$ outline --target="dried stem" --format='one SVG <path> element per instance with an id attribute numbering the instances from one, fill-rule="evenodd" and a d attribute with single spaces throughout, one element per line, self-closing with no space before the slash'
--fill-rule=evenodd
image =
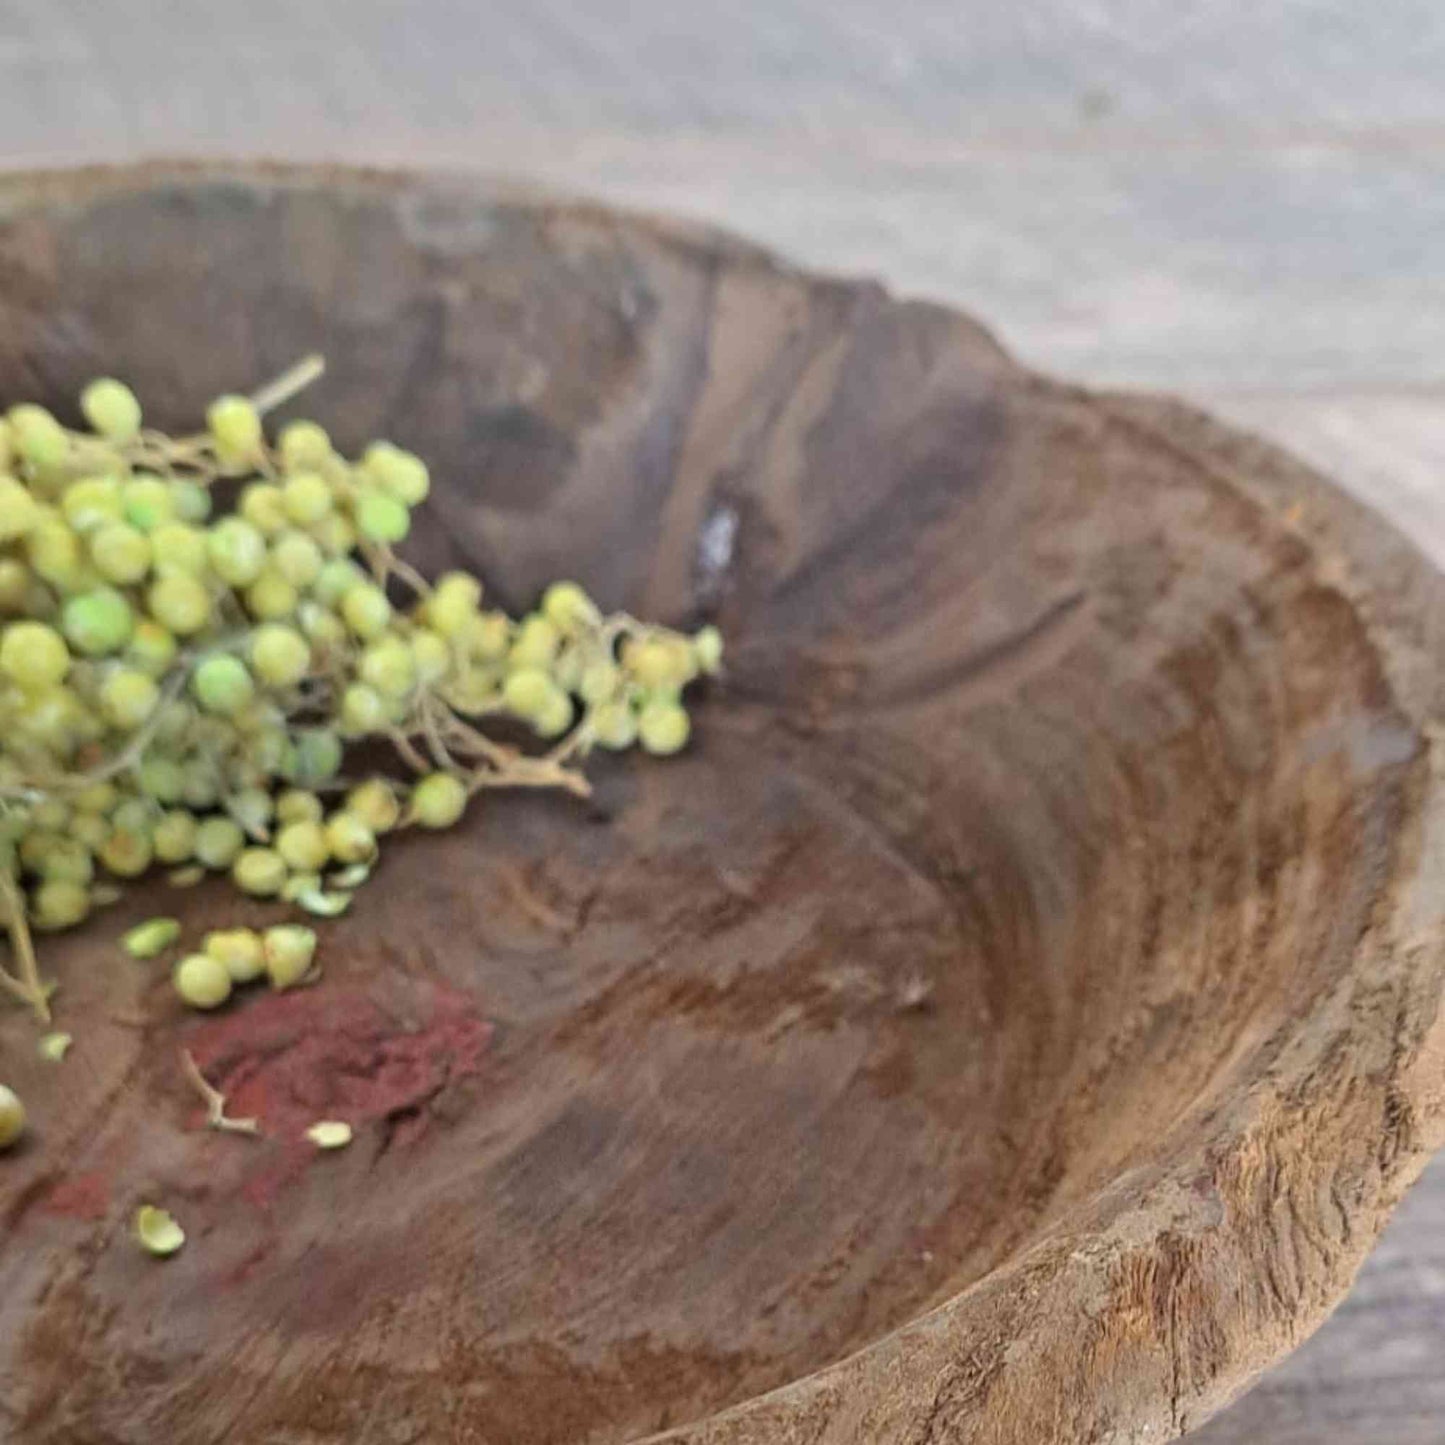
<path id="1" fill-rule="evenodd" d="M 182 1050 L 180 1055 L 183 1072 L 207 1107 L 207 1126 L 218 1131 L 244 1134 L 254 1136 L 259 1135 L 259 1122 L 254 1118 L 231 1118 L 225 1114 L 225 1096 L 206 1081 L 189 1050 Z"/>
<path id="2" fill-rule="evenodd" d="M 4 923 L 9 935 L 18 970 L 18 977 L 0 968 L 0 982 L 12 995 L 32 1008 L 42 1023 L 51 1022 L 48 991 L 40 977 L 23 898 L 12 871 L 7 868 L 0 872 L 0 906 L 4 912 Z"/>
<path id="3" fill-rule="evenodd" d="M 282 405 L 317 380 L 325 372 L 325 359 L 319 354 L 311 354 L 303 358 L 272 381 L 252 393 L 250 399 L 257 412 L 263 414 Z"/>

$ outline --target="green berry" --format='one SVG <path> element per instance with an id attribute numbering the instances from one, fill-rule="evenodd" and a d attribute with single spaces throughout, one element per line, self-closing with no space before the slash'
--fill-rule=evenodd
<path id="1" fill-rule="evenodd" d="M 251 929 L 239 928 L 231 930 L 214 931 L 207 934 L 203 943 L 204 953 L 222 964 L 233 983 L 245 983 L 253 981 L 265 974 L 265 959 L 261 937 Z"/>
<path id="2" fill-rule="evenodd" d="M 226 810 L 250 837 L 262 842 L 269 836 L 269 826 L 274 813 L 274 805 L 271 795 L 263 787 L 241 787 L 226 799 Z"/>
<path id="3" fill-rule="evenodd" d="M 408 638 L 417 682 L 423 686 L 428 686 L 443 679 L 452 669 L 452 652 L 444 638 L 428 628 L 418 628 Z"/>
<path id="4" fill-rule="evenodd" d="M 560 737 L 571 725 L 575 714 L 571 698 L 559 688 L 554 686 L 542 708 L 532 716 L 533 727 L 539 736 L 546 739 Z"/>
<path id="5" fill-rule="evenodd" d="M 266 971 L 272 987 L 279 990 L 294 986 L 302 981 L 311 970 L 317 946 L 317 937 L 314 930 L 300 925 L 281 925 L 266 929 L 262 939 Z"/>
<path id="6" fill-rule="evenodd" d="M 159 690 L 154 680 L 143 672 L 122 667 L 107 678 L 101 689 L 101 701 L 107 717 L 116 727 L 130 731 L 139 728 L 153 712 L 159 701 Z"/>
<path id="7" fill-rule="evenodd" d="M 619 751 L 632 746 L 637 737 L 637 719 L 631 708 L 624 702 L 613 701 L 601 704 L 590 711 L 588 717 L 589 727 L 598 744 L 610 750 Z"/>
<path id="8" fill-rule="evenodd" d="M 401 816 L 401 805 L 394 788 L 384 778 L 372 778 L 356 786 L 346 795 L 345 812 L 361 819 L 375 835 L 386 833 L 396 826 Z"/>
<path id="9" fill-rule="evenodd" d="M 538 667 L 525 667 L 508 674 L 503 686 L 503 698 L 508 708 L 518 716 L 530 719 L 538 717 L 551 706 L 551 699 L 560 692 L 547 672 Z"/>
<path id="10" fill-rule="evenodd" d="M 376 489 L 365 489 L 356 497 L 354 515 L 358 534 L 364 540 L 385 544 L 393 544 L 403 540 L 410 530 L 410 516 L 406 505 L 389 493 Z"/>
<path id="11" fill-rule="evenodd" d="M 225 1003 L 232 992 L 232 979 L 223 962 L 206 953 L 194 953 L 182 958 L 177 964 L 172 975 L 174 990 L 189 1007 L 202 1010 L 213 1009 Z"/>
<path id="12" fill-rule="evenodd" d="M 187 522 L 174 521 L 161 524 L 149 536 L 152 563 L 158 575 L 177 570 L 198 577 L 204 574 L 209 564 L 207 537 L 203 530 Z"/>
<path id="13" fill-rule="evenodd" d="M 149 834 L 116 827 L 109 835 L 98 852 L 101 863 L 114 875 L 129 878 L 137 877 L 149 867 L 153 857 L 153 848 Z"/>
<path id="14" fill-rule="evenodd" d="M 110 587 L 100 587 L 69 598 L 62 608 L 61 617 L 62 630 L 71 646 L 86 656 L 97 657 L 108 655 L 121 650 L 130 638 L 134 623 L 132 610 L 124 595 Z"/>
<path id="15" fill-rule="evenodd" d="M 316 820 L 302 820 L 289 823 L 279 831 L 275 844 L 276 851 L 293 872 L 318 873 L 329 861 L 331 856 L 325 828 Z"/>
<path id="16" fill-rule="evenodd" d="M 193 856 L 198 828 L 197 822 L 192 814 L 179 808 L 165 813 L 155 826 L 152 837 L 153 846 L 156 858 L 163 863 L 176 864 L 188 861 Z"/>
<path id="17" fill-rule="evenodd" d="M 326 824 L 326 841 L 332 857 L 339 863 L 354 863 L 367 861 L 375 855 L 376 849 L 375 835 L 362 819 L 344 810 L 333 814 Z"/>
<path id="18" fill-rule="evenodd" d="M 32 910 L 36 925 L 47 930 L 59 930 L 75 926 L 89 914 L 91 906 L 89 889 L 82 884 L 68 879 L 48 879 L 35 890 L 32 900 Z"/>
<path id="19" fill-rule="evenodd" d="M 38 522 L 43 514 L 28 488 L 13 478 L 0 475 L 0 542 L 10 542 L 24 535 Z"/>
<path id="20" fill-rule="evenodd" d="M 31 693 L 43 692 L 61 682 L 69 670 L 71 659 L 65 640 L 52 628 L 42 622 L 20 621 L 7 625 L 0 641 L 0 672 L 25 691 Z"/>
<path id="21" fill-rule="evenodd" d="M 279 893 L 286 880 L 288 870 L 285 862 L 277 852 L 268 847 L 249 847 L 242 850 L 232 866 L 232 879 L 243 892 L 260 897 L 270 897 Z"/>
<path id="22" fill-rule="evenodd" d="M 190 636 L 204 629 L 211 619 L 212 605 L 209 592 L 197 578 L 182 572 L 171 572 L 159 577 L 152 585 L 147 595 L 147 604 L 154 619 L 172 632 L 182 636 Z"/>
<path id="23" fill-rule="evenodd" d="M 324 558 L 316 542 L 304 533 L 296 530 L 289 530 L 282 533 L 272 544 L 270 564 L 272 569 L 294 587 L 299 589 L 310 587 L 319 577 L 324 565 Z"/>
<path id="24" fill-rule="evenodd" d="M 521 622 L 509 653 L 509 665 L 514 668 L 549 668 L 556 656 L 560 643 L 560 634 L 553 622 L 538 614 L 531 614 Z"/>
<path id="25" fill-rule="evenodd" d="M 341 614 L 349 629 L 360 639 L 367 640 L 380 634 L 391 621 L 392 609 L 384 593 L 374 584 L 362 582 L 349 588 L 340 599 Z"/>
<path id="26" fill-rule="evenodd" d="M 96 433 L 115 443 L 124 444 L 134 439 L 139 432 L 142 416 L 140 404 L 131 389 L 123 383 L 113 378 L 100 378 L 89 383 L 81 394 L 80 403 L 83 415 Z"/>
<path id="27" fill-rule="evenodd" d="M 305 600 L 298 606 L 297 619 L 303 632 L 313 645 L 320 651 L 334 651 L 342 647 L 348 640 L 348 633 L 345 625 L 335 613 L 328 611 L 316 602 Z"/>
<path id="28" fill-rule="evenodd" d="M 172 479 L 169 484 L 174 514 L 181 521 L 187 523 L 204 522 L 209 517 L 212 507 L 212 499 L 209 489 L 201 483 L 187 479 Z"/>
<path id="29" fill-rule="evenodd" d="M 343 557 L 355 548 L 357 541 L 356 532 L 350 520 L 339 512 L 333 511 L 307 529 L 325 553 L 337 557 Z"/>
<path id="30" fill-rule="evenodd" d="M 458 637 L 477 612 L 482 594 L 481 584 L 473 577 L 465 573 L 453 572 L 442 575 L 425 605 L 426 618 L 430 626 L 445 638 Z"/>
<path id="31" fill-rule="evenodd" d="M 136 624 L 124 654 L 127 661 L 150 677 L 161 677 L 174 662 L 178 650 L 176 640 L 172 633 L 158 623 L 150 620 L 142 620 Z"/>
<path id="32" fill-rule="evenodd" d="M 247 522 L 265 535 L 278 533 L 287 526 L 288 518 L 284 505 L 282 487 L 268 482 L 254 482 L 244 488 L 237 503 L 237 512 Z"/>
<path id="33" fill-rule="evenodd" d="M 603 659 L 592 663 L 585 667 L 579 680 L 577 690 L 584 703 L 594 707 L 611 700 L 618 695 L 622 682 L 621 670 L 610 660 Z"/>
<path id="34" fill-rule="evenodd" d="M 464 784 L 450 773 L 434 772 L 423 777 L 413 787 L 410 798 L 410 814 L 420 826 L 431 829 L 443 829 L 453 826 L 461 817 L 467 804 L 467 793 Z"/>
<path id="35" fill-rule="evenodd" d="M 343 729 L 349 736 L 356 737 L 368 736 L 381 730 L 387 724 L 388 712 L 385 699 L 374 688 L 362 683 L 352 683 L 347 686 L 342 695 L 340 709 L 340 722 Z"/>
<path id="36" fill-rule="evenodd" d="M 429 491 L 429 475 L 424 462 L 410 452 L 384 441 L 371 444 L 363 456 L 361 467 L 368 477 L 408 507 L 416 506 L 426 499 Z"/>
<path id="37" fill-rule="evenodd" d="M 276 819 L 283 825 L 301 821 L 319 821 L 323 816 L 324 811 L 322 803 L 316 794 L 301 789 L 287 789 L 278 796 L 276 802 Z"/>
<path id="38" fill-rule="evenodd" d="M 707 675 L 716 675 L 721 667 L 723 652 L 723 643 L 722 634 L 716 626 L 708 625 L 699 630 L 692 639 L 692 647 L 698 670 Z"/>
<path id="39" fill-rule="evenodd" d="M 365 582 L 365 575 L 357 564 L 348 558 L 337 558 L 325 563 L 313 586 L 313 595 L 321 605 L 332 607 L 340 603 L 344 595 L 354 587 Z"/>
<path id="40" fill-rule="evenodd" d="M 23 562 L 13 557 L 0 557 L 0 611 L 16 613 L 26 610 L 26 604 L 33 582 L 29 567 Z"/>
<path id="41" fill-rule="evenodd" d="M 600 621 L 600 612 L 582 588 L 574 582 L 563 581 L 552 584 L 544 594 L 541 607 L 542 613 L 558 631 L 565 635 L 573 635 Z"/>
<path id="42" fill-rule="evenodd" d="M 64 463 L 69 455 L 70 441 L 64 430 L 49 411 L 37 405 L 23 404 L 11 408 L 7 415 L 10 436 L 17 453 L 34 468 L 43 470 L 58 467 Z"/>
<path id="43" fill-rule="evenodd" d="M 160 477 L 142 475 L 122 483 L 122 494 L 124 517 L 132 526 L 147 534 L 176 518 L 176 499 L 170 485 Z"/>
<path id="44" fill-rule="evenodd" d="M 33 570 L 46 582 L 63 591 L 69 591 L 82 584 L 85 575 L 80 540 L 70 527 L 57 520 L 42 520 L 31 529 L 26 539 L 27 556 Z"/>
<path id="45" fill-rule="evenodd" d="M 362 654 L 358 670 L 361 681 L 373 688 L 385 698 L 393 699 L 405 697 L 414 688 L 416 680 L 415 664 L 410 647 L 395 635 L 381 637 L 366 647 Z"/>
<path id="46" fill-rule="evenodd" d="M 125 523 L 111 523 L 100 528 L 91 536 L 90 547 L 91 558 L 97 570 L 106 581 L 123 585 L 137 582 L 145 576 L 151 565 L 152 557 L 151 545 L 145 534 Z"/>
<path id="47" fill-rule="evenodd" d="M 217 870 L 229 867 L 236 859 L 244 846 L 244 835 L 239 825 L 228 817 L 214 816 L 201 821 L 197 829 L 193 850 L 194 858 L 208 868 Z"/>
<path id="48" fill-rule="evenodd" d="M 266 562 L 267 550 L 264 537 L 253 525 L 238 517 L 229 517 L 218 524 L 209 534 L 208 548 L 211 565 L 222 581 L 235 588 L 250 586 L 260 574 Z"/>
<path id="49" fill-rule="evenodd" d="M 289 617 L 295 612 L 299 599 L 296 589 L 278 572 L 267 566 L 246 591 L 246 605 L 252 616 L 259 620 L 276 620 Z"/>
<path id="50" fill-rule="evenodd" d="M 251 666 L 262 683 L 268 687 L 285 688 L 292 687 L 306 675 L 310 665 L 310 648 L 305 638 L 294 628 L 277 623 L 268 623 L 256 629 L 252 637 L 250 650 Z"/>
<path id="51" fill-rule="evenodd" d="M 163 753 L 146 753 L 136 771 L 136 780 L 145 796 L 167 806 L 180 802 L 185 792 L 185 768 L 177 757 L 170 757 Z"/>
<path id="52" fill-rule="evenodd" d="M 25 1131 L 26 1123 L 26 1111 L 19 1097 L 6 1085 L 0 1083 L 0 1150 L 8 1149 L 16 1143 Z"/>
<path id="53" fill-rule="evenodd" d="M 259 415 L 250 401 L 239 395 L 225 395 L 215 400 L 207 410 L 207 425 L 222 463 L 233 465 L 256 460 L 263 449 L 264 439 Z"/>
<path id="54" fill-rule="evenodd" d="M 638 718 L 638 735 L 644 749 L 653 755 L 662 756 L 674 754 L 684 747 L 689 737 L 690 725 L 687 713 L 676 702 L 653 702 L 646 704 Z"/>
<path id="55" fill-rule="evenodd" d="M 335 732 L 320 728 L 298 730 L 295 739 L 295 761 L 289 776 L 291 780 L 303 786 L 314 786 L 327 781 L 336 775 L 341 766 L 343 751 L 341 740 Z"/>
<path id="56" fill-rule="evenodd" d="M 507 655 L 512 642 L 513 630 L 510 620 L 502 612 L 490 612 L 472 617 L 464 628 L 458 640 L 468 654 L 480 661 L 490 662 L 499 660 Z"/>
<path id="57" fill-rule="evenodd" d="M 323 476 L 315 472 L 303 471 L 289 477 L 282 488 L 283 507 L 286 517 L 298 526 L 311 527 L 321 522 L 332 509 L 333 500 L 331 488 Z"/>
<path id="58" fill-rule="evenodd" d="M 297 420 L 289 423 L 281 430 L 278 443 L 283 468 L 287 473 L 323 467 L 332 457 L 333 451 L 329 436 L 321 426 L 310 420 Z"/>
<path id="59" fill-rule="evenodd" d="M 74 837 L 59 837 L 44 859 L 38 871 L 45 880 L 67 881 L 87 885 L 93 879 L 94 867 L 90 849 Z"/>
<path id="60" fill-rule="evenodd" d="M 61 499 L 61 510 L 65 520 L 78 532 L 87 533 L 109 523 L 118 523 L 124 521 L 124 505 L 120 481 L 112 477 L 91 477 L 78 480 L 67 487 Z"/>
<path id="61" fill-rule="evenodd" d="M 180 922 L 174 918 L 156 917 L 137 925 L 126 932 L 122 940 L 124 948 L 131 957 L 138 959 L 150 959 L 156 957 L 179 938 L 182 930 Z"/>
<path id="62" fill-rule="evenodd" d="M 191 691 L 203 709 L 211 713 L 223 716 L 233 715 L 251 702 L 254 696 L 254 683 L 248 670 L 241 660 L 229 654 L 213 654 L 200 661 L 191 678 Z"/>

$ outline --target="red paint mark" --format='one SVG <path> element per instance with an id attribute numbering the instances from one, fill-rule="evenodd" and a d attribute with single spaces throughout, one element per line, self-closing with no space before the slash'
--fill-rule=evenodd
<path id="1" fill-rule="evenodd" d="M 49 1214 L 91 1222 L 104 1218 L 108 1211 L 110 1199 L 109 1185 L 104 1175 L 96 1171 L 66 1177 L 55 1186 L 45 1198 L 42 1207 Z"/>
<path id="2" fill-rule="evenodd" d="M 321 1119 L 340 1119 L 356 1127 L 383 1121 L 390 1127 L 389 1147 L 405 1146 L 419 1139 L 429 1127 L 428 1104 L 450 1084 L 477 1074 L 494 1031 L 468 996 L 439 986 L 427 988 L 424 1001 L 412 1000 L 404 1017 L 363 993 L 332 985 L 265 996 L 197 1029 L 189 1045 L 204 1076 L 227 1096 L 227 1112 L 233 1117 L 258 1117 L 265 1137 L 282 1141 L 283 1148 L 248 1176 L 240 1193 L 257 1206 L 270 1207 L 280 1189 L 297 1177 L 315 1156 L 304 1129 Z"/>

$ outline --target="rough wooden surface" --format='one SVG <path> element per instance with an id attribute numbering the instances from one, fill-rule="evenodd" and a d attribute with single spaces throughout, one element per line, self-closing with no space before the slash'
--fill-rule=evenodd
<path id="1" fill-rule="evenodd" d="M 16 1442 L 268 1439 L 361 1444 L 398 1438 L 621 1442 L 655 1431 L 699 1445 L 965 1439 L 1009 1445 L 1173 1436 L 1205 1416 L 1332 1306 L 1444 1127 L 1441 794 L 1430 737 L 1444 698 L 1445 582 L 1380 524 L 1289 460 L 1169 402 L 1087 395 L 1020 370 L 969 320 L 786 270 L 744 245 L 581 208 L 501 200 L 449 183 L 157 175 L 0 186 L 0 388 L 62 404 L 103 362 L 125 373 L 173 426 L 230 383 L 238 353 L 262 376 L 313 344 L 335 359 L 317 410 L 345 443 L 379 426 L 434 456 L 441 486 L 419 552 L 471 560 L 513 599 L 560 571 L 588 577 L 603 601 L 675 620 L 717 613 L 733 643 L 732 679 L 710 700 L 695 749 L 672 767 L 603 770 L 604 829 L 530 799 L 480 810 L 461 833 L 401 847 L 332 937 L 326 985 L 203 1020 L 183 1016 L 162 979 L 114 960 L 114 919 L 53 948 L 80 1049 L 62 1072 L 32 1056 L 24 1019 L 0 1021 L 8 1069 L 34 1108 L 36 1134 L 0 1177 L 0 1397 Z M 261 1143 L 205 1134 L 174 1066 L 180 1046 L 274 1128 Z M 124 1218 L 147 1195 L 184 1213 L 193 1244 L 163 1267 L 126 1245 Z M 318 1162 L 289 1135 L 338 1107 L 366 1125 L 347 1155 Z M 202 891 L 182 905 L 192 925 L 236 906 Z M 231 341 L 178 350 L 183 334 Z"/>
<path id="2" fill-rule="evenodd" d="M 759 0 L 687 13 L 654 5 L 422 1 L 404 8 L 360 0 L 298 7 L 272 0 L 231 7 L 20 0 L 0 8 L 0 160 L 12 165 L 154 153 L 233 153 L 429 162 L 532 175 L 628 203 L 710 217 L 808 259 L 970 307 L 1030 363 L 1093 382 L 1178 390 L 1303 455 L 1397 521 L 1436 559 L 1445 561 L 1445 313 L 1438 303 L 1445 241 L 1445 117 L 1440 88 L 1445 12 L 1428 0 L 1393 0 L 1367 7 L 1317 0 L 1267 8 L 1219 0 L 1184 7 L 1143 0 L 1048 0 L 1024 8 L 921 0 L 882 13 L 864 0 Z M 1347 1306 L 1293 1359 L 1204 1432 L 1211 1445 L 1295 1439 L 1327 1445 L 1410 1445 L 1438 1438 L 1436 1364 L 1445 1341 L 1445 1276 L 1435 1259 L 1445 1227 L 1445 1166 L 1436 1166 L 1402 1210 Z"/>

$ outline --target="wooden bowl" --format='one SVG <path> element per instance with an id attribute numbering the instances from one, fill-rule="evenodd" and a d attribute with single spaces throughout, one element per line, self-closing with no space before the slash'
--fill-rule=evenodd
<path id="1" fill-rule="evenodd" d="M 257 384 L 314 349 L 331 368 L 303 404 L 349 446 L 381 433 L 426 453 L 440 482 L 414 553 L 429 568 L 467 560 L 514 606 L 559 574 L 581 578 L 605 603 L 681 624 L 716 616 L 730 640 L 729 676 L 698 702 L 695 747 L 675 761 L 598 760 L 594 806 L 546 796 L 496 797 L 451 835 L 398 840 L 351 914 L 326 928 L 324 985 L 188 1016 L 157 965 L 122 956 L 119 928 L 164 908 L 200 927 L 269 916 L 220 884 L 130 901 L 46 949 L 74 1050 L 61 1067 L 36 1058 L 33 1025 L 13 1010 L 0 1023 L 4 1076 L 31 1104 L 33 1133 L 0 1167 L 0 1415 L 13 1442 L 379 1445 L 383 1442 L 948 1442 L 1029 1445 L 1169 1439 L 1201 1420 L 1327 1313 L 1440 1134 L 1445 1043 L 1440 1018 L 1445 839 L 1432 721 L 1441 707 L 1445 589 L 1407 543 L 1293 462 L 1172 402 L 1091 394 L 1028 374 L 967 318 L 863 284 L 812 277 L 715 233 L 451 180 L 327 171 L 170 167 L 7 179 L 0 188 L 0 397 L 72 406 L 82 381 L 104 371 L 129 378 L 159 425 L 190 428 L 211 395 Z M 182 1047 L 267 1130 L 259 1141 L 207 1132 L 177 1062 Z M 190 1242 L 164 1264 L 133 1247 L 127 1221 L 142 1200 L 169 1206 Z M 357 1124 L 350 1149 L 319 1156 L 298 1135 L 320 1116 Z"/>

